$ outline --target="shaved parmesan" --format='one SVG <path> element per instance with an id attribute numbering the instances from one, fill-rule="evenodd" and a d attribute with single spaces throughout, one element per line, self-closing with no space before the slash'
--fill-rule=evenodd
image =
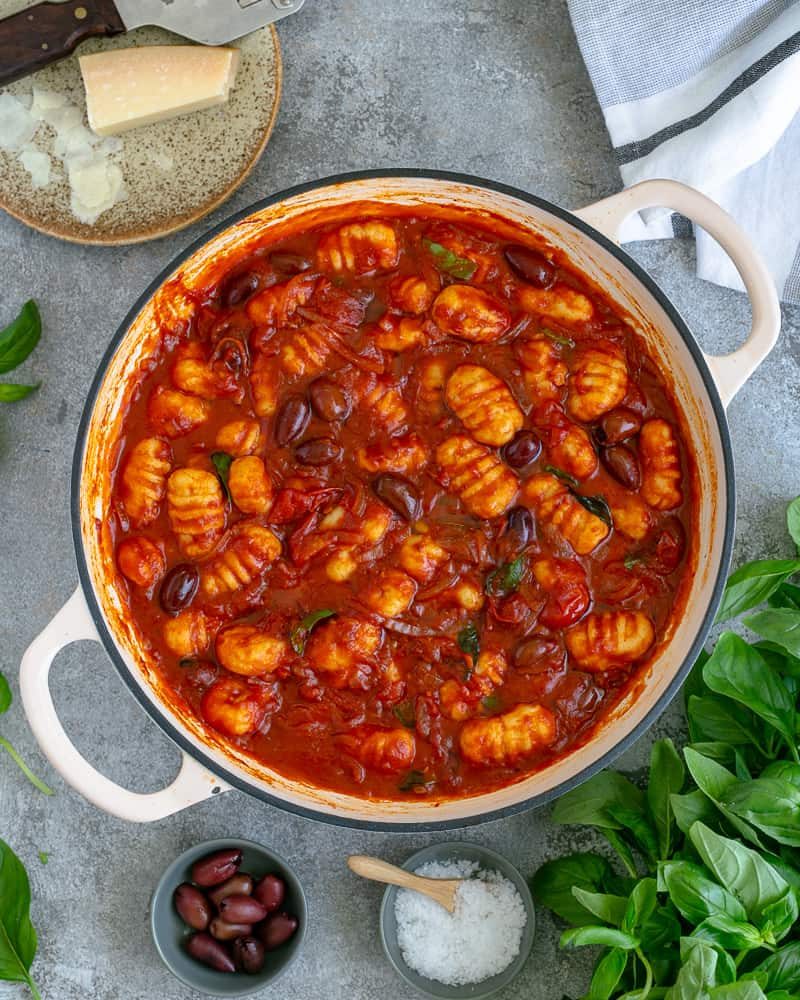
<path id="1" fill-rule="evenodd" d="M 1 93 L 0 98 L 0 148 L 9 151 L 17 151 L 25 147 L 33 137 L 36 131 L 37 123 L 23 103 L 17 98 L 7 93 Z"/>
<path id="2" fill-rule="evenodd" d="M 200 46 L 144 46 L 104 51 L 80 57 L 79 62 L 84 81 L 89 122 L 93 131 L 101 135 L 111 135 L 227 102 L 236 73 L 239 54 L 237 49 Z"/>
<path id="3" fill-rule="evenodd" d="M 52 162 L 50 156 L 46 153 L 28 146 L 20 155 L 20 161 L 31 177 L 31 183 L 34 188 L 41 188 L 46 186 L 50 183 Z"/>
<path id="4" fill-rule="evenodd" d="M 122 172 L 118 165 L 110 162 L 102 153 L 95 152 L 85 157 L 72 157 L 66 163 L 71 190 L 71 209 L 76 218 L 87 224 L 92 224 L 104 212 L 126 197 Z"/>

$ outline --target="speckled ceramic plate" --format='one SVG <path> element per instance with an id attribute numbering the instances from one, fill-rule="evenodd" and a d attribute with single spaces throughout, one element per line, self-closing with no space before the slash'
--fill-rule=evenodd
<path id="1" fill-rule="evenodd" d="M 0 208 L 32 227 L 65 240 L 95 244 L 126 244 L 157 238 L 193 223 L 227 199 L 248 175 L 266 146 L 278 111 L 282 76 L 280 48 L 276 31 L 271 25 L 232 43 L 242 50 L 235 84 L 227 104 L 131 131 L 122 135 L 122 150 L 113 157 L 122 169 L 127 197 L 100 215 L 91 226 L 78 220 L 70 209 L 70 187 L 61 161 L 52 156 L 51 180 L 45 187 L 35 188 L 28 173 L 16 155 L 0 150 Z M 76 54 L 6 88 L 14 96 L 31 95 L 33 84 L 62 94 L 85 111 L 84 89 Z M 111 39 L 86 41 L 77 51 L 81 54 L 133 45 L 186 44 L 181 38 L 159 28 L 145 28 Z M 54 133 L 42 122 L 34 140 L 36 147 L 51 153 Z M 0 18 L 25 6 L 17 0 L 0 0 Z"/>

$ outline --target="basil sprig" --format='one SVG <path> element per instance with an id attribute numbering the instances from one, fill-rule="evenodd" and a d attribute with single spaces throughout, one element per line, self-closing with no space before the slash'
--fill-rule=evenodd
<path id="1" fill-rule="evenodd" d="M 218 478 L 225 494 L 226 498 L 230 501 L 231 497 L 229 486 L 229 481 L 230 469 L 233 462 L 233 456 L 225 452 L 219 452 L 211 453 L 210 459 L 215 469 Z"/>
<path id="2" fill-rule="evenodd" d="M 22 863 L 7 843 L 0 839 L 0 980 L 26 984 L 35 1000 L 42 999 L 30 972 L 37 948 L 37 935 L 29 916 L 30 902 L 30 886 L 26 871 Z"/>
<path id="3" fill-rule="evenodd" d="M 477 269 L 476 263 L 469 259 L 460 257 L 452 251 L 442 245 L 427 238 L 423 238 L 423 245 L 433 258 L 437 269 L 450 275 L 460 280 L 470 280 Z"/>
<path id="4" fill-rule="evenodd" d="M 531 880 L 535 898 L 571 925 L 560 941 L 567 948 L 591 945 L 603 947 L 586 996 L 608 1000 L 796 1000 L 800 995 L 800 791 L 800 588 L 790 581 L 800 570 L 799 559 L 760 560 L 741 567 L 729 578 L 719 619 L 755 610 L 743 623 L 761 638 L 749 643 L 734 631 L 723 632 L 710 654 L 702 652 L 685 686 L 690 743 L 679 752 L 669 739 L 654 743 L 645 790 L 618 772 L 602 772 L 560 798 L 553 812 L 554 822 L 590 826 L 606 839 L 622 864 L 622 874 L 596 854 L 573 855 L 546 863 Z M 800 498 L 791 504 L 786 518 L 793 542 L 800 543 Z"/>
<path id="5" fill-rule="evenodd" d="M 527 569 L 527 558 L 524 553 L 511 562 L 504 563 L 496 568 L 487 576 L 485 584 L 485 591 L 489 596 L 498 597 L 506 597 L 516 591 L 524 579 Z"/>
<path id="6" fill-rule="evenodd" d="M 7 739 L 0 735 L 0 749 L 5 750 L 25 776 L 39 791 L 48 796 L 52 796 L 54 792 L 40 779 L 30 769 Z M 0 715 L 6 714 L 12 704 L 13 696 L 7 680 L 0 671 Z"/>
<path id="7" fill-rule="evenodd" d="M 29 300 L 23 306 L 15 320 L 0 331 L 0 374 L 4 374 L 17 368 L 28 358 L 39 342 L 41 335 L 41 319 L 37 305 L 33 300 Z M 14 402 L 24 399 L 38 388 L 40 384 L 0 383 L 0 402 Z"/>
<path id="8" fill-rule="evenodd" d="M 290 630 L 290 642 L 294 651 L 299 655 L 303 654 L 307 640 L 311 632 L 318 623 L 336 614 L 335 610 L 327 609 L 318 609 L 308 614 L 295 626 Z"/>

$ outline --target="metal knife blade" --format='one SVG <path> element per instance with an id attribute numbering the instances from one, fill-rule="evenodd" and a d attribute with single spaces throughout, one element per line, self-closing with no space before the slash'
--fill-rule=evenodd
<path id="1" fill-rule="evenodd" d="M 208 45 L 224 45 L 240 37 L 297 11 L 303 6 L 304 0 L 113 0 L 127 31 L 146 25 L 159 26 L 194 41 Z"/>

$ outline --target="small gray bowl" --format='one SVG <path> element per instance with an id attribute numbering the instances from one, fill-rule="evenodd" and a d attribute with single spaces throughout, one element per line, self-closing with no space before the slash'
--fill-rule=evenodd
<path id="1" fill-rule="evenodd" d="M 293 871 L 282 857 L 268 848 L 250 841 L 232 838 L 204 842 L 184 852 L 166 869 L 153 894 L 150 912 L 151 931 L 156 948 L 164 963 L 174 976 L 186 985 L 209 996 L 224 997 L 245 997 L 260 991 L 280 977 L 299 954 L 305 936 L 307 923 L 307 907 L 303 890 Z M 173 893 L 179 884 L 191 881 L 191 868 L 194 862 L 208 854 L 228 847 L 241 849 L 244 855 L 241 870 L 259 878 L 271 872 L 281 876 L 287 885 L 284 908 L 298 917 L 298 929 L 292 938 L 278 949 L 267 953 L 263 970 L 255 975 L 241 973 L 221 973 L 203 965 L 186 953 L 182 945 L 191 932 L 176 912 L 173 903 Z"/>
<path id="2" fill-rule="evenodd" d="M 448 842 L 433 845 L 417 852 L 407 859 L 402 868 L 412 872 L 427 862 L 461 860 L 477 862 L 482 869 L 497 871 L 513 883 L 521 896 L 528 917 L 523 932 L 519 954 L 503 971 L 480 982 L 458 986 L 447 985 L 422 976 L 409 967 L 403 957 L 398 943 L 395 910 L 397 887 L 389 886 L 384 894 L 380 914 L 380 925 L 383 947 L 389 960 L 401 977 L 418 990 L 437 1000 L 477 1000 L 494 995 L 510 983 L 522 969 L 532 948 L 535 926 L 535 914 L 533 901 L 527 883 L 516 868 L 504 857 L 489 849 L 473 844 L 458 842 Z"/>

